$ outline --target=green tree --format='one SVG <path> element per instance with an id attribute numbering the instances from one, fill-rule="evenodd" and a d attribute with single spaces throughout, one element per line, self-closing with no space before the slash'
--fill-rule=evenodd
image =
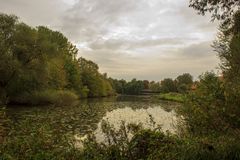
<path id="1" fill-rule="evenodd" d="M 197 85 L 197 89 L 189 95 L 188 96 L 187 100 L 185 103 L 184 107 L 180 109 L 181 113 L 184 117 L 184 118 L 187 123 L 187 128 L 190 133 L 197 134 L 207 134 L 213 132 L 223 132 L 226 126 L 226 120 L 224 116 L 225 112 L 225 107 L 224 103 L 225 101 L 223 83 L 216 74 L 215 74 L 211 72 L 207 72 L 205 73 L 199 77 L 200 79 L 199 83 Z"/>
<path id="2" fill-rule="evenodd" d="M 124 92 L 125 94 L 134 95 L 139 95 L 144 88 L 144 82 L 139 80 L 133 79 L 125 85 Z"/>
<path id="3" fill-rule="evenodd" d="M 153 91 L 155 92 L 159 92 L 161 89 L 161 84 L 158 82 L 151 81 L 149 84 L 149 88 Z"/>
<path id="4" fill-rule="evenodd" d="M 165 79 L 161 81 L 161 92 L 166 93 L 172 92 L 176 92 L 177 90 L 176 91 L 176 86 L 174 82 L 171 78 L 165 78 Z"/>
<path id="5" fill-rule="evenodd" d="M 1 52 L 1 59 L 4 63 L 1 63 L 1 77 L 1 89 L 7 97 L 15 96 L 25 91 L 29 91 L 41 87 L 45 85 L 46 72 L 44 64 L 46 63 L 45 58 L 45 53 L 40 49 L 45 47 L 38 43 L 38 34 L 36 29 L 30 27 L 22 23 L 17 23 L 17 18 L 10 16 L 4 15 L 0 15 L 3 23 L 1 29 L 1 37 L 3 37 L 2 42 L 3 40 L 3 46 L 0 47 L 3 52 Z M 6 30 L 6 26 L 12 28 L 12 34 L 8 29 Z M 9 46 L 7 50 L 3 51 L 6 46 Z M 10 38 L 12 42 L 7 42 Z M 8 25 L 5 23 L 10 23 Z"/>
<path id="6" fill-rule="evenodd" d="M 191 86 L 193 83 L 193 78 L 189 73 L 185 73 L 181 75 L 180 75 L 175 79 L 176 83 L 176 85 L 178 92 L 184 93 L 189 90 L 190 90 Z"/>
<path id="7" fill-rule="evenodd" d="M 16 16 L 1 14 L 0 15 L 0 76 L 1 74 L 0 83 L 0 103 L 6 103 L 8 95 L 6 90 L 16 71 L 18 67 L 18 63 L 16 59 L 14 57 L 12 49 L 13 45 L 13 38 L 15 31 L 15 26 L 18 22 L 18 20 Z"/>
<path id="8" fill-rule="evenodd" d="M 237 11 L 233 18 L 232 26 L 229 28 L 224 28 L 224 26 L 222 26 L 217 41 L 215 41 L 214 46 L 215 50 L 217 51 L 222 63 L 221 62 L 221 67 L 223 71 L 223 75 L 225 90 L 226 103 L 227 107 L 226 106 L 226 111 L 228 114 L 229 121 L 230 121 L 236 125 L 234 126 L 240 126 L 240 119 L 238 116 L 240 113 L 239 102 L 240 104 L 240 53 L 240 19 L 240 11 Z"/>
<path id="9" fill-rule="evenodd" d="M 211 132 L 218 131 L 224 132 L 239 129 L 240 125 L 240 119 L 238 115 L 240 114 L 239 102 L 240 96 L 240 61 L 239 57 L 240 50 L 239 29 L 240 19 L 239 8 L 240 2 L 233 0 L 228 1 L 222 0 L 211 1 L 209 0 L 190 0 L 190 6 L 194 8 L 204 15 L 207 12 L 211 12 L 213 17 L 222 20 L 222 23 L 220 27 L 220 32 L 217 39 L 214 43 L 214 49 L 217 51 L 221 61 L 221 67 L 223 71 L 223 75 L 219 78 L 218 76 L 207 73 L 201 78 L 196 90 L 191 98 L 187 100 L 185 105 L 182 109 L 188 125 L 192 133 L 200 132 L 202 134 L 208 134 Z"/>
<path id="10" fill-rule="evenodd" d="M 144 86 L 144 89 L 149 89 L 149 81 L 148 80 L 144 80 L 143 82 Z"/>
<path id="11" fill-rule="evenodd" d="M 98 65 L 91 61 L 87 60 L 83 58 L 79 58 L 78 61 L 79 66 L 81 71 L 82 81 L 84 86 L 86 86 L 89 90 L 88 96 L 91 97 L 95 97 L 112 95 L 113 94 L 113 90 L 111 85 L 107 78 L 100 74 L 98 70 Z"/>

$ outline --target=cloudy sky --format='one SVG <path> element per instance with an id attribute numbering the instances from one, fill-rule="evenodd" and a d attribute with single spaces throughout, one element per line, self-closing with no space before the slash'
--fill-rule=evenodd
<path id="1" fill-rule="evenodd" d="M 218 66 L 219 61 L 213 50 L 210 46 L 216 35 L 217 27 L 217 23 L 211 23 L 208 16 L 203 17 L 198 15 L 192 8 L 188 8 L 188 0 L 0 0 L 0 12 L 18 15 L 21 21 L 33 26 L 43 25 L 62 32 L 79 48 L 79 55 L 95 62 L 99 65 L 101 72 L 107 72 L 109 76 L 116 78 L 123 78 L 129 80 L 133 78 L 155 80 L 160 80 L 167 77 L 174 78 L 178 75 L 187 72 L 191 73 L 195 77 L 207 70 L 215 70 Z"/>

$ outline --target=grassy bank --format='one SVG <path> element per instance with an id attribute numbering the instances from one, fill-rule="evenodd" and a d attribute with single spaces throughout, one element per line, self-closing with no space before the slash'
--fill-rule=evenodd
<path id="1" fill-rule="evenodd" d="M 184 102 L 185 96 L 185 95 L 178 93 L 161 93 L 161 94 L 156 96 L 158 99 L 171 101 L 180 102 Z"/>

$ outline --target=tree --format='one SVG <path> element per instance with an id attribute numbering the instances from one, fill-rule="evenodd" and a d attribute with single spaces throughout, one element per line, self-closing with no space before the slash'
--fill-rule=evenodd
<path id="1" fill-rule="evenodd" d="M 14 75 L 16 71 L 14 71 L 18 68 L 18 64 L 16 60 L 13 56 L 13 50 L 12 52 L 13 42 L 13 38 L 15 31 L 15 26 L 18 22 L 18 18 L 15 16 L 3 14 L 0 14 L 0 78 L 0 103 L 5 103 L 7 100 L 8 95 L 6 90 L 9 83 Z"/>
<path id="2" fill-rule="evenodd" d="M 233 14 L 239 9 L 240 5 L 240 1 L 238 0 L 190 0 L 190 5 L 188 5 L 198 11 L 199 14 L 204 15 L 207 13 L 205 12 L 210 12 L 212 15 L 212 20 L 218 19 L 219 20 L 223 20 L 227 22 L 229 22 L 232 17 Z"/>
<path id="3" fill-rule="evenodd" d="M 193 79 L 192 75 L 189 74 L 189 73 L 185 73 L 181 75 L 179 75 L 176 79 L 177 83 L 180 84 L 184 84 L 191 85 L 193 83 Z"/>
<path id="4" fill-rule="evenodd" d="M 185 92 L 190 89 L 192 84 L 193 84 L 193 78 L 189 73 L 185 73 L 181 75 L 180 75 L 175 79 L 176 83 L 176 85 L 178 92 L 184 93 Z"/>
<path id="5" fill-rule="evenodd" d="M 0 47 L 1 53 L 1 60 L 2 62 L 0 66 L 1 80 L 1 92 L 5 94 L 5 97 L 8 97 L 15 96 L 24 92 L 25 91 L 29 91 L 43 87 L 46 83 L 45 79 L 47 74 L 45 68 L 45 52 L 41 52 L 44 47 L 46 47 L 39 44 L 38 33 L 36 29 L 30 27 L 25 24 L 18 22 L 16 17 L 2 14 L 0 16 L 1 22 L 0 34 L 1 32 L 1 40 L 2 42 Z"/>
<path id="6" fill-rule="evenodd" d="M 226 111 L 229 115 L 228 119 L 233 123 L 234 122 L 236 126 L 240 126 L 240 118 L 236 115 L 240 114 L 239 102 L 240 104 L 240 49 L 240 11 L 238 11 L 234 16 L 232 26 L 229 28 L 223 28 L 223 25 L 221 28 L 218 39 L 215 41 L 214 46 L 215 50 L 217 51 L 219 56 L 221 60 L 221 67 L 223 71 L 223 75 L 225 90 L 226 106 L 227 104 Z"/>
<path id="7" fill-rule="evenodd" d="M 177 91 L 176 88 L 174 81 L 170 78 L 165 78 L 165 79 L 161 81 L 161 92 L 166 93 L 172 92 L 176 92 Z"/>
<path id="8" fill-rule="evenodd" d="M 143 82 L 144 86 L 144 89 L 149 89 L 149 81 L 148 80 L 144 80 Z"/>
<path id="9" fill-rule="evenodd" d="M 197 89 L 193 92 L 188 95 L 183 108 L 179 109 L 184 118 L 187 123 L 187 128 L 191 133 L 196 134 L 204 134 L 209 133 L 214 131 L 221 132 L 225 130 L 227 122 L 226 118 L 226 114 L 225 112 L 226 106 L 224 105 L 225 101 L 223 83 L 215 73 L 211 72 L 207 72 L 199 77 L 199 81 L 197 84 Z"/>
<path id="10" fill-rule="evenodd" d="M 80 68 L 83 85 L 87 87 L 89 89 L 88 96 L 91 97 L 108 96 L 113 94 L 113 90 L 111 85 L 106 76 L 102 75 L 98 72 L 98 65 L 91 61 L 85 59 L 81 57 L 81 58 L 78 59 L 78 63 Z"/>
<path id="11" fill-rule="evenodd" d="M 239 59 L 240 61 L 239 49 L 240 51 L 239 43 L 240 45 L 240 11 L 236 13 L 233 19 L 233 25 L 229 28 L 225 28 L 222 26 L 221 26 L 218 38 L 214 43 L 213 47 L 214 47 L 216 51 L 217 51 L 222 63 L 221 62 L 221 66 L 224 72 L 227 73 L 239 74 L 240 70 Z"/>
<path id="12" fill-rule="evenodd" d="M 161 84 L 158 82 L 151 81 L 149 84 L 149 89 L 150 89 L 155 92 L 159 92 L 161 89 Z"/>
<path id="13" fill-rule="evenodd" d="M 144 82 L 139 80 L 133 79 L 131 81 L 126 84 L 124 89 L 125 93 L 125 94 L 134 95 L 139 95 L 144 88 Z"/>
<path id="14" fill-rule="evenodd" d="M 222 20 L 222 24 L 220 26 L 220 31 L 217 39 L 214 43 L 214 49 L 217 51 L 221 61 L 221 66 L 223 73 L 221 80 L 221 85 L 219 87 L 218 83 L 212 83 L 212 81 L 204 83 L 206 87 L 197 88 L 197 93 L 204 93 L 208 97 L 199 96 L 192 99 L 186 104 L 190 103 L 189 107 L 185 107 L 192 110 L 195 106 L 198 111 L 200 111 L 206 115 L 203 117 L 199 116 L 201 120 L 201 118 L 208 117 L 207 122 L 218 122 L 222 121 L 221 125 L 226 129 L 230 128 L 235 129 L 240 127 L 240 119 L 238 115 L 240 114 L 240 110 L 239 106 L 240 100 L 240 53 L 240 13 L 239 9 L 240 5 L 240 0 L 190 0 L 190 6 L 199 11 L 200 14 L 204 14 L 208 12 L 212 13 L 213 20 L 216 19 Z M 210 124 L 215 125 L 221 126 L 215 123 Z M 203 111 L 202 108 L 208 108 Z M 190 114 L 195 111 L 189 111 Z M 209 104 L 209 96 L 211 100 Z M 216 90 L 214 88 L 221 88 Z M 219 79 L 218 77 L 213 79 Z M 211 113 L 209 109 L 211 107 Z M 189 114 L 188 117 L 192 117 Z M 191 115 L 193 116 L 198 117 L 195 115 Z"/>

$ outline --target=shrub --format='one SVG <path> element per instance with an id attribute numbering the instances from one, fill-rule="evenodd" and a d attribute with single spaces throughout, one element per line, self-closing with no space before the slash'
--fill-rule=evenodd
<path id="1" fill-rule="evenodd" d="M 240 142 L 237 136 L 233 137 L 228 135 L 216 137 L 215 136 L 197 137 L 186 137 L 182 138 L 176 135 L 171 134 L 162 132 L 161 129 L 157 128 L 153 130 L 148 129 L 144 129 L 138 125 L 125 125 L 123 122 L 119 130 L 114 129 L 108 124 L 104 121 L 103 131 L 106 137 L 106 143 L 98 143 L 95 138 L 88 139 L 85 143 L 85 147 L 83 151 L 83 159 L 106 159 L 129 160 L 134 160 L 143 159 L 154 160 L 158 159 L 171 160 L 215 160 L 240 160 Z M 132 137 L 131 139 L 125 134 L 130 134 L 128 133 L 132 133 Z"/>
<path id="2" fill-rule="evenodd" d="M 184 104 L 183 107 L 178 108 L 179 113 L 183 116 L 185 121 L 187 125 L 187 130 L 192 134 L 198 134 L 202 135 L 209 134 L 214 132 L 219 133 L 224 132 L 228 129 L 228 125 L 226 119 L 225 107 L 224 92 L 222 85 L 222 83 L 219 79 L 215 74 L 211 72 L 207 72 L 200 77 L 200 81 L 197 86 L 196 90 L 188 95 Z"/>
<path id="3" fill-rule="evenodd" d="M 70 104 L 77 100 L 78 98 L 78 96 L 74 93 L 70 91 L 62 90 L 46 90 L 42 91 L 34 91 L 30 93 L 26 93 L 22 94 L 22 95 L 10 100 L 10 102 L 20 104 L 39 105 L 51 104 L 60 105 L 65 105 Z"/>

